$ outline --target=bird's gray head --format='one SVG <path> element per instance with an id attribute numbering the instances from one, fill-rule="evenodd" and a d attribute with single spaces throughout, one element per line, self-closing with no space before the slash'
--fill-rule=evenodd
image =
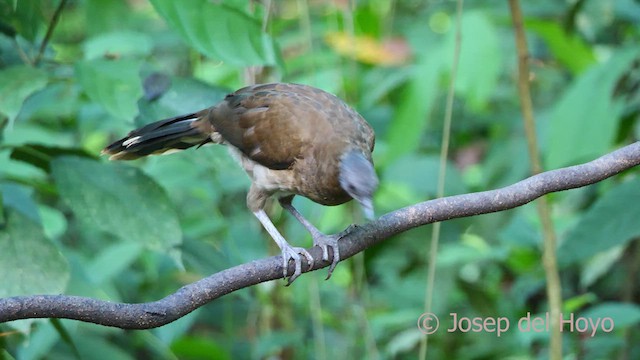
<path id="1" fill-rule="evenodd" d="M 366 218 L 370 220 L 374 218 L 374 212 L 372 198 L 375 191 L 378 185 L 378 180 L 372 162 L 365 157 L 361 151 L 353 150 L 348 152 L 341 158 L 340 165 L 340 169 L 339 182 L 344 191 L 360 204 Z"/>

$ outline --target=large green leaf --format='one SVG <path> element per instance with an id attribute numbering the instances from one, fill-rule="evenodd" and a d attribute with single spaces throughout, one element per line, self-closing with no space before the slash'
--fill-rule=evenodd
<path id="1" fill-rule="evenodd" d="M 213 339 L 209 337 L 201 337 L 190 335 L 182 337 L 171 343 L 172 354 L 180 358 L 207 358 L 224 360 L 235 358 L 231 354 L 231 352 L 221 345 L 219 340 Z"/>
<path id="2" fill-rule="evenodd" d="M 172 250 L 182 242 L 181 230 L 174 210 L 165 192 L 151 179 L 136 168 L 116 163 L 102 163 L 75 157 L 60 157 L 52 162 L 52 173 L 60 194 L 69 205 L 77 217 L 100 230 L 114 234 L 123 240 L 141 243 L 149 248 L 167 251 Z"/>
<path id="3" fill-rule="evenodd" d="M 136 14 L 133 10 L 133 3 L 123 1 L 101 0 L 93 0 L 83 3 L 84 14 L 80 14 L 85 18 L 82 27 L 89 35 L 97 35 L 116 30 L 128 29 Z"/>
<path id="4" fill-rule="evenodd" d="M 0 112 L 8 117 L 11 123 L 15 120 L 26 98 L 35 92 L 45 87 L 47 83 L 47 74 L 43 70 L 27 66 L 21 65 L 7 68 L 0 71 Z"/>
<path id="5" fill-rule="evenodd" d="M 561 24 L 554 20 L 549 20 L 531 19 L 526 21 L 526 27 L 536 32 L 546 43 L 557 59 L 576 75 L 585 70 L 595 63 L 595 57 L 591 48 L 578 36 L 574 34 L 568 34 L 563 28 Z"/>
<path id="6" fill-rule="evenodd" d="M 151 2 L 156 10 L 167 22 L 186 42 L 204 55 L 240 66 L 257 65 L 272 65 L 276 63 L 274 45 L 270 37 L 261 30 L 260 23 L 246 14 L 228 6 L 205 0 L 191 0 L 178 2 L 171 0 L 152 0 Z"/>
<path id="7" fill-rule="evenodd" d="M 77 62 L 76 69 L 77 78 L 89 97 L 94 101 L 99 103 L 112 115 L 117 118 L 128 120 L 132 120 L 138 113 L 137 102 L 143 93 L 139 72 L 141 65 L 140 61 L 127 59 L 113 60 L 96 59 L 87 61 Z"/>
<path id="8" fill-rule="evenodd" d="M 61 119 L 71 119 L 77 116 L 81 101 L 80 98 L 80 89 L 75 83 L 64 81 L 50 82 L 48 85 L 41 90 L 34 93 L 25 100 L 19 114 L 16 119 L 17 122 L 27 121 L 30 119 L 37 119 L 41 122 L 58 121 Z"/>
<path id="9" fill-rule="evenodd" d="M 610 60 L 583 73 L 561 98 L 552 113 L 548 129 L 549 133 L 545 153 L 548 168 L 557 168 L 581 161 L 591 159 L 606 153 L 614 140 L 621 114 L 624 108 L 622 100 L 613 96 L 614 88 L 619 78 L 629 67 L 631 63 L 640 53 L 637 49 L 628 49 L 614 54 Z"/>
<path id="10" fill-rule="evenodd" d="M 81 149 L 33 144 L 25 144 L 13 148 L 11 152 L 10 159 L 21 161 L 28 163 L 45 171 L 46 172 L 50 172 L 50 165 L 52 160 L 56 157 L 67 155 L 72 155 L 82 157 L 91 157 L 92 155 Z"/>
<path id="11" fill-rule="evenodd" d="M 606 302 L 593 306 L 579 315 L 587 319 L 592 319 L 594 323 L 599 319 L 610 318 L 617 329 L 639 324 L 640 322 L 640 306 L 632 303 L 626 303 Z"/>
<path id="12" fill-rule="evenodd" d="M 382 177 L 385 183 L 394 186 L 405 186 L 412 190 L 413 194 L 420 199 L 425 199 L 436 196 L 438 177 L 434 175 L 438 173 L 440 159 L 436 156 L 422 156 L 409 154 L 389 164 L 384 170 Z M 448 163 L 445 184 L 445 195 L 451 195 L 463 193 L 466 190 L 459 171 L 453 165 Z"/>
<path id="13" fill-rule="evenodd" d="M 95 59 L 103 57 L 106 55 L 121 57 L 134 56 L 146 56 L 152 51 L 152 40 L 148 35 L 141 33 L 129 31 L 115 31 L 100 35 L 87 40 L 84 44 L 85 59 Z"/>
<path id="14" fill-rule="evenodd" d="M 127 241 L 123 241 L 103 247 L 88 266 L 87 275 L 93 284 L 103 284 L 107 281 L 112 279 L 122 273 L 140 255 L 142 248 L 141 243 Z"/>
<path id="15" fill-rule="evenodd" d="M 388 134 L 389 152 L 383 161 L 392 160 L 402 155 L 416 150 L 428 124 L 428 118 L 438 94 L 440 76 L 445 69 L 449 67 L 454 54 L 454 38 L 451 34 L 443 44 L 432 46 L 428 52 L 420 53 L 412 79 L 403 92 L 395 117 L 389 127 Z M 457 92 L 465 96 L 472 107 L 479 108 L 484 106 L 492 94 L 497 82 L 501 67 L 501 59 L 496 31 L 485 15 L 478 12 L 473 12 L 464 16 L 463 23 L 465 39 L 462 44 L 456 87 Z M 478 68 L 478 59 L 482 59 L 482 67 Z"/>
<path id="16" fill-rule="evenodd" d="M 25 0 L 15 1 L 5 0 L 5 4 L 0 4 L 0 10 L 5 13 L 2 14 L 2 22 L 6 21 L 12 25 L 19 35 L 30 41 L 34 41 L 39 33 L 39 30 L 43 28 L 44 20 L 41 0 Z"/>
<path id="17" fill-rule="evenodd" d="M 9 182 L 7 183 L 0 183 L 0 193 L 2 196 L 3 205 L 13 210 L 22 213 L 20 214 L 30 219 L 35 223 L 40 223 L 41 220 L 36 203 L 33 200 L 33 188 Z"/>
<path id="18" fill-rule="evenodd" d="M 6 224 L 0 231 L 0 272 L 2 276 L 0 283 L 0 297 L 35 294 L 57 294 L 63 292 L 67 284 L 69 277 L 68 263 L 52 242 L 46 238 L 40 225 L 20 212 L 9 208 L 6 212 Z"/>
<path id="19" fill-rule="evenodd" d="M 392 160 L 417 149 L 421 139 L 428 124 L 428 117 L 437 96 L 438 84 L 438 78 L 441 61 L 435 53 L 427 55 L 423 55 L 416 66 L 412 79 L 403 92 L 401 100 L 395 117 L 389 127 L 388 132 L 388 140 L 389 150 L 387 155 L 389 159 L 384 159 L 383 162 Z"/>
<path id="20" fill-rule="evenodd" d="M 637 217 L 640 212 L 640 177 L 619 185 L 605 194 L 586 212 L 572 230 L 567 233 L 566 238 L 559 248 L 559 259 L 566 264 L 579 261 L 592 256 L 599 252 L 610 249 L 615 246 L 623 245 L 634 238 L 640 236 L 640 222 Z"/>
<path id="21" fill-rule="evenodd" d="M 502 69 L 502 52 L 500 51 L 497 30 L 486 14 L 479 11 L 472 11 L 465 14 L 462 19 L 462 33 L 464 39 L 461 43 L 459 66 L 455 85 L 456 91 L 464 97 L 469 105 L 477 109 L 484 107 L 492 96 Z M 449 59 L 448 64 L 453 63 L 455 36 L 451 31 L 443 53 L 444 60 Z"/>

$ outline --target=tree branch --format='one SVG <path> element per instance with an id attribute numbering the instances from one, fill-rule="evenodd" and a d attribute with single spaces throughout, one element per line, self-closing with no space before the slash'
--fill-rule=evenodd
<path id="1" fill-rule="evenodd" d="M 67 0 L 61 0 L 53 15 L 48 27 L 44 38 L 41 44 L 38 52 L 33 62 L 34 65 L 37 65 L 43 57 L 47 45 L 50 40 L 54 30 L 59 20 L 61 14 L 66 4 Z"/>
<path id="2" fill-rule="evenodd" d="M 586 186 L 603 180 L 640 164 L 640 142 L 636 142 L 588 163 L 541 173 L 501 189 L 441 198 L 423 202 L 391 212 L 364 226 L 354 226 L 340 242 L 340 253 L 344 260 L 392 236 L 416 227 L 441 221 L 507 210 L 526 204 L 545 194 Z M 183 287 L 174 293 L 158 301 L 138 304 L 116 303 L 77 296 L 53 295 L 20 296 L 0 299 L 0 322 L 31 318 L 65 318 L 128 329 L 147 329 L 162 326 L 183 316 L 203 305 L 222 296 L 259 283 L 282 278 L 281 256 L 273 256 L 230 268 Z M 315 260 L 314 269 L 303 269 L 304 272 L 315 270 L 328 266 L 329 262 L 323 260 L 320 248 L 313 248 L 308 250 Z M 288 271 L 293 273 L 293 263 Z"/>

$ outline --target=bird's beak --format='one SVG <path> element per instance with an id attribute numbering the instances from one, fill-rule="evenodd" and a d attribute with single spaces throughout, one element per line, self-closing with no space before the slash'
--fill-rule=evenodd
<path id="1" fill-rule="evenodd" d="M 358 199 L 358 201 L 362 209 L 365 218 L 370 221 L 374 219 L 374 210 L 372 200 L 371 198 L 366 198 L 362 199 Z"/>

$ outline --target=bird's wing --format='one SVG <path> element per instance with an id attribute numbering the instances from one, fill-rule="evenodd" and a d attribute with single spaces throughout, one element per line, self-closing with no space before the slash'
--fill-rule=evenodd
<path id="1" fill-rule="evenodd" d="M 213 126 L 226 142 L 237 148 L 249 158 L 264 166 L 273 169 L 287 169 L 315 143 L 331 137 L 333 130 L 331 125 L 326 119 L 327 115 L 325 109 L 330 108 L 332 104 L 324 104 L 324 96 L 318 96 L 314 89 L 306 86 L 286 84 L 265 84 L 243 88 L 229 95 L 219 104 L 211 109 L 208 117 Z"/>

